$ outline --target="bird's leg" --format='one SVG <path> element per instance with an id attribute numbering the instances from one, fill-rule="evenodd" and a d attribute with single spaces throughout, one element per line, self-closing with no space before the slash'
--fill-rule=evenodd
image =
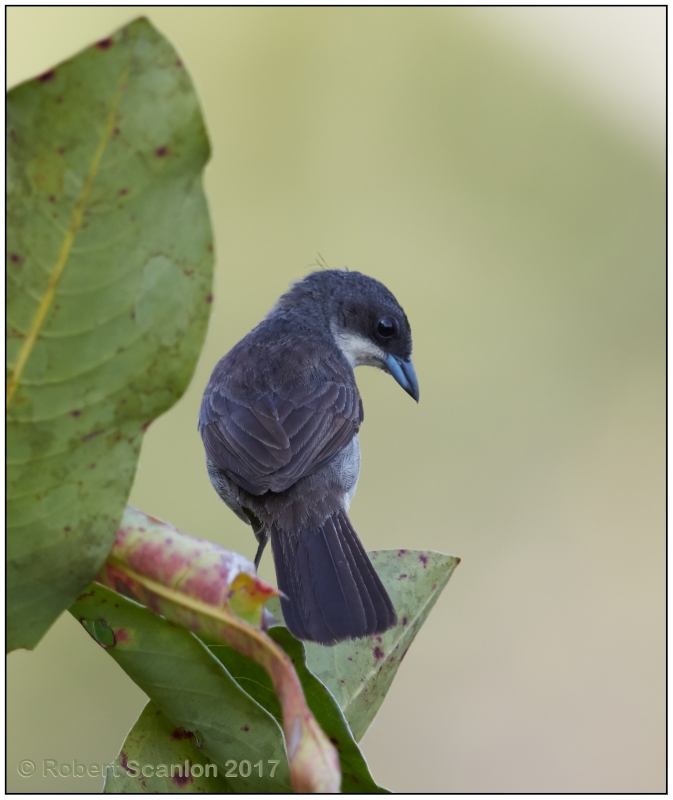
<path id="1" fill-rule="evenodd" d="M 254 560 L 255 568 L 258 569 L 261 558 L 269 539 L 269 534 L 267 529 L 253 513 L 248 508 L 242 508 L 247 517 L 253 529 L 254 534 L 259 546 Z"/>
<path id="2" fill-rule="evenodd" d="M 254 560 L 255 568 L 258 569 L 261 558 L 264 550 L 268 542 L 269 538 L 268 532 L 266 528 L 260 528 L 260 531 L 255 531 L 255 535 L 259 544 L 257 552 Z"/>

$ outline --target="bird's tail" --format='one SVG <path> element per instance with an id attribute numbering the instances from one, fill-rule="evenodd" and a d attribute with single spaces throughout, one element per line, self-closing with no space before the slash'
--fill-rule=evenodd
<path id="1" fill-rule="evenodd" d="M 344 639 L 356 638 L 383 632 L 395 624 L 397 620 L 394 608 L 345 511 L 341 510 L 331 515 L 318 529 L 305 528 L 291 534 L 271 528 L 271 540 L 279 588 L 286 597 L 281 597 L 281 606 L 287 627 L 295 637 L 328 645 Z"/>

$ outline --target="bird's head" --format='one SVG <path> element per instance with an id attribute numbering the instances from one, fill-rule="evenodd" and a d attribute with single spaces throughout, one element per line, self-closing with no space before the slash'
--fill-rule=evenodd
<path id="1" fill-rule="evenodd" d="M 320 303 L 335 342 L 352 367 L 364 365 L 377 367 L 388 373 L 418 402 L 419 396 L 419 387 L 411 357 L 412 349 L 411 329 L 405 313 L 392 293 L 380 282 L 359 272 L 336 270 L 322 270 L 310 274 L 292 288 L 299 290 L 304 296 Z"/>

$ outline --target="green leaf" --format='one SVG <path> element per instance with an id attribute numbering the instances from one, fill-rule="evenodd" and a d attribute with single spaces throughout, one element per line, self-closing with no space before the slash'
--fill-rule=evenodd
<path id="1" fill-rule="evenodd" d="M 212 236 L 201 176 L 210 149 L 194 86 L 173 47 L 142 18 L 39 77 L 14 88 L 7 97 L 7 264 L 7 383 L 8 648 L 33 648 L 56 618 L 93 579 L 112 544 L 132 484 L 143 433 L 150 422 L 173 405 L 188 386 L 204 339 L 212 298 Z"/>
<path id="2" fill-rule="evenodd" d="M 213 543 L 192 537 L 159 520 L 130 507 L 123 518 L 124 523 L 97 581 L 137 600 L 167 619 L 216 642 L 230 644 L 238 651 L 251 658 L 266 670 L 282 707 L 282 722 L 286 740 L 292 786 L 298 792 L 319 792 L 338 791 L 341 779 L 337 752 L 317 723 L 305 700 L 300 682 L 289 658 L 282 649 L 258 627 L 261 622 L 264 601 L 277 591 L 257 577 L 253 563 Z M 257 625 L 250 624 L 245 618 L 252 619 Z"/>
<path id="3" fill-rule="evenodd" d="M 398 624 L 383 635 L 341 642 L 331 648 L 309 642 L 305 643 L 307 664 L 312 673 L 316 675 L 335 697 L 346 718 L 356 741 L 360 741 L 379 709 L 405 654 L 461 559 L 433 551 L 403 550 L 370 551 L 369 556 L 390 596 L 397 613 Z M 275 597 L 266 604 L 270 611 L 281 619 L 280 604 Z"/>
<path id="4" fill-rule="evenodd" d="M 209 761 L 200 750 L 201 742 L 193 733 L 175 726 L 154 703 L 149 702 L 128 735 L 112 767 L 108 767 L 105 779 L 104 793 L 208 793 L 225 794 L 231 792 L 223 770 Z"/>
<path id="5" fill-rule="evenodd" d="M 352 735 L 341 710 L 334 698 L 326 688 L 307 668 L 303 644 L 294 638 L 285 627 L 277 626 L 268 633 L 283 649 L 291 659 L 300 681 L 308 704 L 320 726 L 337 749 L 342 770 L 342 793 L 388 793 L 385 789 L 378 786 L 372 777 L 366 761 Z M 281 710 L 269 676 L 262 668 L 230 647 L 208 643 L 211 650 L 241 687 L 277 719 L 281 721 Z"/>
<path id="6" fill-rule="evenodd" d="M 251 770 L 249 777 L 237 776 L 234 788 L 236 792 L 291 792 L 288 763 L 282 731 L 276 720 L 241 688 L 221 663 L 196 636 L 158 616 L 136 603 L 100 585 L 94 584 L 77 600 L 70 610 L 78 621 L 97 620 L 113 632 L 115 643 L 105 649 L 130 677 L 149 697 L 176 728 L 193 733 L 200 744 L 200 752 L 226 772 L 226 762 L 247 760 L 251 762 L 279 760 L 273 779 L 266 769 L 260 779 L 257 770 Z"/>

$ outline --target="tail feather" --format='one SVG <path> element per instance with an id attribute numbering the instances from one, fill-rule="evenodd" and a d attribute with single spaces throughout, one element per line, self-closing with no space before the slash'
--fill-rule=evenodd
<path id="1" fill-rule="evenodd" d="M 284 541 L 285 537 L 274 537 L 272 532 L 271 540 L 278 584 L 281 592 L 289 596 L 296 596 L 296 589 L 290 589 L 293 572 L 289 567 L 291 563 L 290 557 L 285 555 Z M 295 615 L 292 606 L 286 603 L 281 598 L 281 604 L 286 625 L 298 639 L 310 639 L 308 632 L 302 623 L 302 615 Z"/>
<path id="2" fill-rule="evenodd" d="M 397 616 L 393 605 L 360 540 L 353 528 L 349 524 L 346 533 L 351 549 L 358 552 L 360 560 L 368 572 L 368 577 L 364 579 L 369 589 L 369 594 L 374 606 L 379 628 L 375 633 L 384 631 L 397 624 Z"/>
<path id="3" fill-rule="evenodd" d="M 297 638 L 329 644 L 345 639 L 362 637 L 385 631 L 396 623 L 396 615 L 391 601 L 372 565 L 345 512 L 340 510 L 327 519 L 318 529 L 305 528 L 291 534 L 271 528 L 271 539 L 279 589 L 286 596 L 280 599 L 285 621 L 289 629 Z"/>
<path id="4" fill-rule="evenodd" d="M 388 629 L 397 623 L 397 616 L 393 605 L 360 540 L 345 514 L 347 525 L 342 526 L 343 539 L 350 550 L 353 563 L 361 564 L 364 569 L 364 574 L 358 570 L 358 575 L 366 588 L 366 595 L 372 605 L 376 629 L 371 633 L 379 633 Z"/>

